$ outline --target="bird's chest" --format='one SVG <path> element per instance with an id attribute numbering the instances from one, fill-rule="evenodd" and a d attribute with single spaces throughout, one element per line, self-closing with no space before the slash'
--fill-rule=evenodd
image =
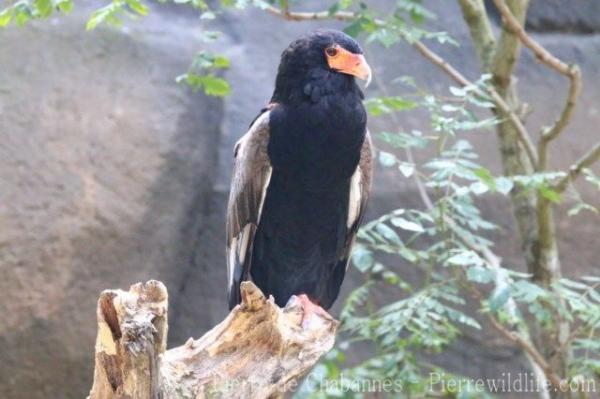
<path id="1" fill-rule="evenodd" d="M 366 131 L 364 109 L 361 103 L 357 102 L 330 99 L 316 104 L 306 104 L 293 108 L 284 109 L 279 114 L 271 117 L 271 135 L 268 152 L 274 168 L 285 171 L 286 175 L 295 176 L 299 184 L 319 186 L 331 184 L 350 178 L 359 162 L 361 148 L 364 141 Z"/>

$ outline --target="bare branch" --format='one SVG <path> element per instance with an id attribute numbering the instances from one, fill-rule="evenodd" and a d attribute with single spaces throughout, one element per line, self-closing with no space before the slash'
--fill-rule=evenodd
<path id="1" fill-rule="evenodd" d="M 569 78 L 570 82 L 569 92 L 562 111 L 559 117 L 552 126 L 544 128 L 542 132 L 542 136 L 538 148 L 538 153 L 539 161 L 538 170 L 545 170 L 547 162 L 547 147 L 549 142 L 557 137 L 564 129 L 571 120 L 578 96 L 581 90 L 581 73 L 578 65 L 570 65 L 557 58 L 530 36 L 526 32 L 522 25 L 514 16 L 504 0 L 493 0 L 500 13 L 504 21 L 505 26 L 513 32 L 525 46 L 529 48 L 534 54 L 537 60 L 561 74 Z"/>
<path id="2" fill-rule="evenodd" d="M 535 347 L 528 338 L 517 332 L 509 329 L 496 319 L 493 314 L 488 312 L 486 314 L 488 319 L 492 325 L 502 336 L 522 349 L 542 370 L 545 376 L 552 385 L 553 387 L 560 388 L 562 380 L 560 376 L 554 373 L 552 368 L 544 357 Z M 465 281 L 469 288 L 474 298 L 481 302 L 485 299 L 484 295 L 478 290 L 476 286 L 469 281 L 465 279 Z"/>
<path id="3" fill-rule="evenodd" d="M 348 11 L 338 11 L 332 14 L 328 11 L 312 12 L 291 12 L 286 9 L 282 10 L 273 6 L 268 6 L 264 10 L 274 15 L 285 19 L 291 21 L 321 20 L 349 20 L 355 18 L 355 13 Z"/>
<path id="4" fill-rule="evenodd" d="M 600 142 L 593 147 L 574 164 L 570 167 L 568 172 L 566 176 L 561 179 L 555 186 L 555 190 L 559 192 L 563 192 L 565 190 L 569 183 L 574 181 L 581 174 L 584 169 L 589 167 L 596 162 L 600 160 Z"/>
<path id="5" fill-rule="evenodd" d="M 488 88 L 489 94 L 501 113 L 507 117 L 514 126 L 519 140 L 525 149 L 532 164 L 537 164 L 537 157 L 534 145 L 531 141 L 529 134 L 519 118 L 510 108 L 500 95 L 494 89 Z M 281 18 L 292 21 L 321 20 L 329 19 L 342 20 L 351 20 L 357 17 L 355 13 L 347 11 L 338 11 L 332 14 L 328 11 L 314 12 L 293 12 L 282 10 L 272 6 L 268 6 L 265 11 Z M 418 40 L 407 41 L 423 56 L 441 69 L 455 81 L 462 86 L 474 85 L 469 80 L 444 59 L 425 45 L 424 43 Z M 384 22 L 380 20 L 375 20 L 375 24 L 384 25 Z"/>
<path id="6" fill-rule="evenodd" d="M 494 2 L 504 20 L 505 26 L 509 28 L 520 40 L 523 44 L 533 51 L 537 59 L 541 62 L 556 70 L 558 72 L 566 76 L 570 76 L 573 72 L 570 66 L 554 56 L 542 46 L 528 35 L 521 24 L 513 14 L 504 0 L 494 0 Z"/>
<path id="7" fill-rule="evenodd" d="M 552 126 L 542 129 L 542 135 L 538 145 L 539 170 L 543 170 L 547 167 L 548 149 L 548 144 L 557 137 L 558 137 L 570 121 L 572 117 L 576 104 L 577 99 L 581 90 L 581 74 L 578 66 L 573 65 L 570 68 L 573 74 L 569 75 L 570 83 L 569 92 L 564 106 L 559 117 Z"/>

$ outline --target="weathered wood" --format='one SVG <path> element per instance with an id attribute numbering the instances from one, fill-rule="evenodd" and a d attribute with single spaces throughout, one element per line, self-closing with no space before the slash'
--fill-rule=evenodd
<path id="1" fill-rule="evenodd" d="M 197 340 L 190 339 L 182 346 L 166 351 L 168 298 L 165 286 L 156 280 L 132 285 L 128 291 L 106 290 L 100 296 L 97 309 L 98 329 L 96 349 L 94 381 L 89 399 L 214 398 L 270 398 L 295 388 L 298 380 L 333 346 L 338 322 L 326 314 L 312 313 L 308 320 L 302 320 L 303 310 L 300 301 L 294 296 L 283 310 L 273 303 L 272 298 L 267 299 L 252 282 L 241 283 L 242 303 L 232 310 L 225 320 Z"/>

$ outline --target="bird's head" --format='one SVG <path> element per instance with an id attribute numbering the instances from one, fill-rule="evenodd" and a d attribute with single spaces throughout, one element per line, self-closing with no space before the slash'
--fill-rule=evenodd
<path id="1" fill-rule="evenodd" d="M 304 90 L 304 86 L 309 82 L 320 79 L 326 80 L 332 77 L 355 88 L 354 77 L 365 80 L 367 86 L 371 79 L 371 70 L 365 59 L 362 49 L 355 40 L 341 31 L 327 29 L 321 29 L 309 33 L 294 41 L 284 50 L 282 54 L 277 76 L 274 100 L 283 100 L 276 97 L 286 97 L 293 96 L 296 90 Z"/>

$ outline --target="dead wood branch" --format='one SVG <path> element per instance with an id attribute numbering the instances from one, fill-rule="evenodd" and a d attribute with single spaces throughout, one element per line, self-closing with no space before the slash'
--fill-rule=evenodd
<path id="1" fill-rule="evenodd" d="M 166 351 L 168 298 L 165 286 L 156 280 L 132 285 L 128 291 L 108 290 L 101 293 L 97 310 L 98 332 L 96 346 L 94 382 L 88 399 L 150 399 L 211 398 L 215 397 L 238 398 L 267 398 L 280 396 L 285 391 L 296 388 L 297 381 L 310 370 L 320 357 L 332 348 L 338 321 L 317 314 L 311 314 L 310 322 L 302 324 L 302 307 L 294 296 L 285 308 L 280 308 L 251 282 L 241 283 L 242 303 L 232 310 L 225 320 L 197 340 L 190 339 L 182 346 Z"/>

